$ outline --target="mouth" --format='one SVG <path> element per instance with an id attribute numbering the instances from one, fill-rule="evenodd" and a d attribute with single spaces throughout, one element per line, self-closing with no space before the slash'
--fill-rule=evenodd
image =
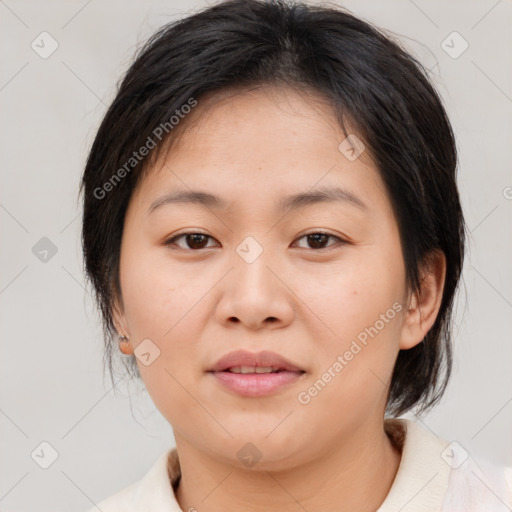
<path id="1" fill-rule="evenodd" d="M 249 397 L 261 397 L 274 394 L 293 383 L 298 381 L 306 372 L 280 355 L 272 352 L 251 353 L 244 351 L 236 351 L 228 354 L 222 358 L 208 371 L 223 388 L 240 396 Z"/>

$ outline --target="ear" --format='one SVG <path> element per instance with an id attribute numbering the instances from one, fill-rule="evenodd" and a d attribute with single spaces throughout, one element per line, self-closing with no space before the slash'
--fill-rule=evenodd
<path id="1" fill-rule="evenodd" d="M 409 300 L 409 306 L 406 312 L 400 340 L 399 348 L 403 350 L 409 349 L 422 342 L 427 333 L 434 324 L 437 317 L 442 300 L 446 273 L 446 258 L 443 252 L 439 250 L 433 250 L 425 259 L 420 268 L 420 289 L 419 293 L 411 293 Z"/>
<path id="2" fill-rule="evenodd" d="M 130 334 L 129 330 L 127 327 L 126 317 L 125 317 L 122 306 L 116 298 L 112 309 L 112 319 L 117 332 L 119 336 L 125 336 L 129 339 L 120 344 L 120 349 L 124 354 L 129 355 L 133 354 L 133 348 L 130 341 L 129 342 Z"/>

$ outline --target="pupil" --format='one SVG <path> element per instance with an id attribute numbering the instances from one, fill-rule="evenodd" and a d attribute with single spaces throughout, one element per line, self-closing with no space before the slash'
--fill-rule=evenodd
<path id="1" fill-rule="evenodd" d="M 317 234 L 312 234 L 308 235 L 309 239 L 310 245 L 315 248 L 322 248 L 323 244 L 322 242 L 325 242 L 328 235 L 320 233 L 315 233 Z M 319 239 L 320 236 L 320 241 Z"/>
<path id="2" fill-rule="evenodd" d="M 187 241 L 188 245 L 192 248 L 202 248 L 201 240 L 204 242 L 206 238 L 206 236 L 202 234 L 193 234 L 191 235 L 187 235 Z M 199 244 L 200 247 L 195 246 L 194 244 Z"/>

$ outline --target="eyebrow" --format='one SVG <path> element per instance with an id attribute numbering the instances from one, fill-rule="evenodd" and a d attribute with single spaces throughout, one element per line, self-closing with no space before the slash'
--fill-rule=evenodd
<path id="1" fill-rule="evenodd" d="M 311 191 L 299 193 L 287 196 L 279 200 L 275 207 L 278 212 L 299 209 L 309 205 L 328 202 L 345 202 L 367 212 L 368 208 L 364 202 L 351 192 L 340 187 L 323 187 Z M 155 200 L 150 206 L 147 213 L 148 215 L 161 206 L 172 204 L 196 204 L 204 206 L 211 209 L 220 210 L 226 210 L 228 207 L 228 202 L 218 196 L 203 191 L 195 190 L 184 190 L 169 193 Z"/>

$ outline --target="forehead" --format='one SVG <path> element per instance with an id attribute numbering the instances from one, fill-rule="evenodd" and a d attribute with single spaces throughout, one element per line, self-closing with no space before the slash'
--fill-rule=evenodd
<path id="1" fill-rule="evenodd" d="M 332 105 L 324 98 L 317 93 L 307 92 L 285 87 L 260 86 L 252 89 L 229 89 L 208 95 L 203 99 L 199 100 L 198 105 L 184 120 L 184 129 L 178 133 L 176 144 L 181 153 L 191 153 L 205 158 L 211 155 L 227 159 L 231 156 L 249 158 L 263 162 L 268 155 L 274 159 L 280 156 L 286 160 L 299 159 L 304 153 L 308 153 L 312 146 L 316 146 L 316 154 L 326 147 L 336 147 L 345 136 L 336 118 Z M 237 154 L 237 150 L 243 150 L 243 155 Z"/>
<path id="2" fill-rule="evenodd" d="M 185 118 L 177 137 L 168 151 L 163 153 L 142 182 L 138 193 L 148 209 L 165 193 L 201 190 L 227 200 L 230 204 L 250 201 L 254 203 L 264 198 L 283 205 L 282 197 L 309 190 L 313 191 L 320 188 L 342 188 L 351 196 L 366 196 L 371 204 L 379 197 L 385 199 L 384 186 L 368 152 L 351 161 L 340 149 L 340 145 L 346 138 L 330 105 L 322 98 L 290 89 L 277 89 L 268 87 L 239 92 L 226 91 L 220 95 L 207 97 Z"/>

